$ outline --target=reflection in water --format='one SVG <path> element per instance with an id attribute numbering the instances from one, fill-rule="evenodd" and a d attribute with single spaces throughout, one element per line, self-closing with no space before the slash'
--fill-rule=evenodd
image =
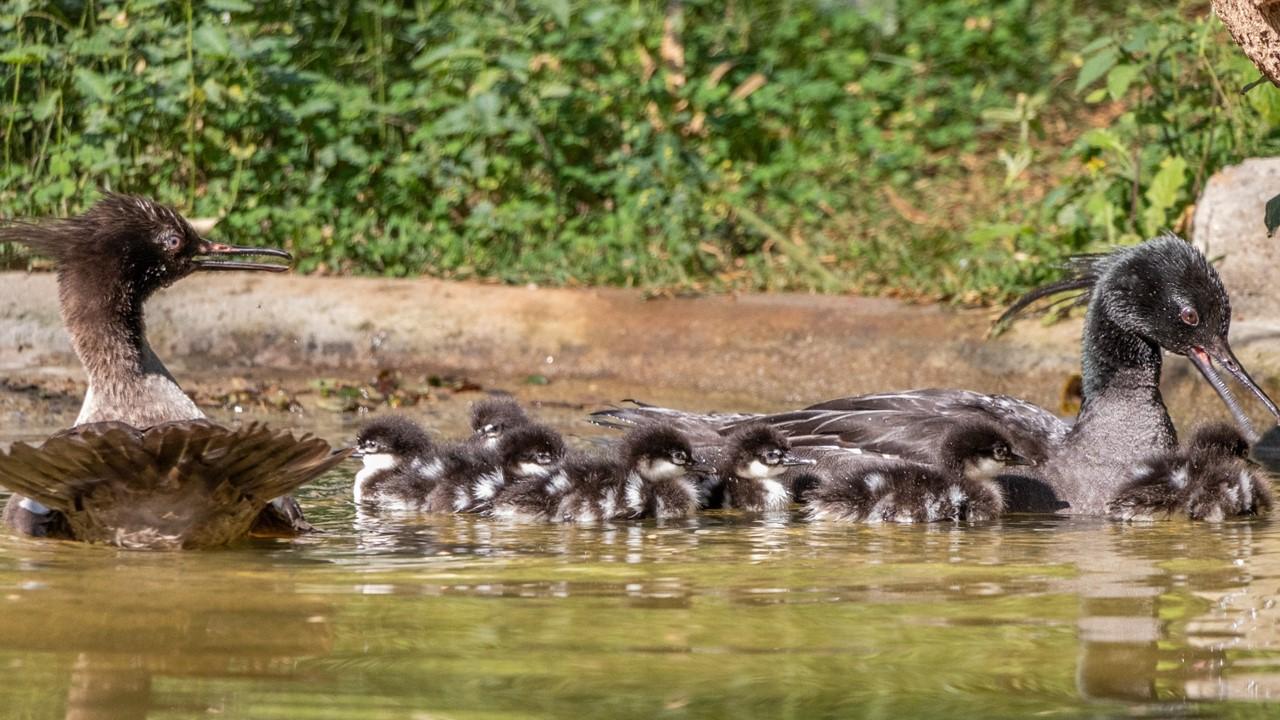
<path id="1" fill-rule="evenodd" d="M 1269 700 L 1280 695 L 1280 616 L 1273 597 L 1280 582 L 1280 528 L 1267 521 L 1204 525 L 1173 523 L 1125 526 L 1097 520 L 1017 519 L 977 526 L 860 527 L 714 512 L 695 521 L 567 527 L 496 522 L 474 517 L 369 514 L 352 507 L 346 477 L 335 475 L 305 498 L 310 514 L 326 533 L 295 542 L 265 541 L 221 552 L 164 555 L 12 539 L 0 539 L 0 662 L 8 672 L 0 703 L 18 717 L 407 717 L 497 715 L 558 717 L 596 714 L 622 718 L 755 716 L 954 717 L 1094 716 L 1136 710 L 1158 715 L 1183 713 L 1178 704 Z"/>

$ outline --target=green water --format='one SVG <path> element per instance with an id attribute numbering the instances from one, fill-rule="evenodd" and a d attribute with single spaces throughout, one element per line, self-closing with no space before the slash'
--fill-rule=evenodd
<path id="1" fill-rule="evenodd" d="M 849 527 L 709 514 L 695 522 L 623 524 L 587 528 L 509 525 L 474 517 L 372 516 L 358 513 L 348 499 L 352 466 L 305 490 L 303 504 L 324 534 L 295 541 L 260 541 L 217 552 L 153 553 L 4 537 L 0 539 L 0 718 L 385 718 L 1064 717 L 1274 717 L 1280 711 L 1267 703 L 1280 694 L 1280 521 L 1128 526 L 1104 521 L 1022 518 L 975 526 Z"/>

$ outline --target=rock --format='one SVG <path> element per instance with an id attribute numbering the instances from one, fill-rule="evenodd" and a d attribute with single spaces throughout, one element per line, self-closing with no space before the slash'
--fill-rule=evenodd
<path id="1" fill-rule="evenodd" d="M 1227 167 L 1210 178 L 1198 202 L 1193 219 L 1192 240 L 1212 259 L 1218 259 L 1217 268 L 1230 294 L 1235 318 L 1243 321 L 1280 322 L 1280 237 L 1268 238 L 1264 222 L 1264 207 L 1267 200 L 1280 193 L 1280 157 L 1249 159 L 1238 165 Z"/>

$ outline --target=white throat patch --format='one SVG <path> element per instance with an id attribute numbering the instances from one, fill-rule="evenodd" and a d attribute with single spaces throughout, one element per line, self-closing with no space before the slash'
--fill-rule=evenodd
<path id="1" fill-rule="evenodd" d="M 675 479 L 684 475 L 686 471 L 684 466 L 678 465 L 665 458 L 644 459 L 639 462 L 636 469 L 642 477 L 651 482 L 660 482 Z"/>
<path id="2" fill-rule="evenodd" d="M 363 467 L 356 475 L 353 485 L 353 492 L 354 500 L 358 503 L 362 501 L 364 492 L 363 485 L 379 472 L 395 468 L 398 463 L 397 457 L 389 453 L 366 454 L 362 459 Z"/>
<path id="3" fill-rule="evenodd" d="M 782 465 L 770 466 L 757 459 L 747 464 L 739 466 L 738 470 L 738 474 L 743 477 L 759 480 L 769 479 L 782 474 L 787 470 Z"/>

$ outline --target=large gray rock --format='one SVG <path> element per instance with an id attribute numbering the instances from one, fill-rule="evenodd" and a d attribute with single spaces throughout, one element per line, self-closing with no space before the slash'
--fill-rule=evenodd
<path id="1" fill-rule="evenodd" d="M 1231 296 L 1235 319 L 1280 323 L 1280 237 L 1268 238 L 1264 222 L 1264 207 L 1267 200 L 1280 193 L 1280 157 L 1247 159 L 1240 164 L 1226 168 L 1211 177 L 1196 207 L 1192 229 L 1193 241 L 1212 259 L 1221 258 L 1217 266 Z"/>

